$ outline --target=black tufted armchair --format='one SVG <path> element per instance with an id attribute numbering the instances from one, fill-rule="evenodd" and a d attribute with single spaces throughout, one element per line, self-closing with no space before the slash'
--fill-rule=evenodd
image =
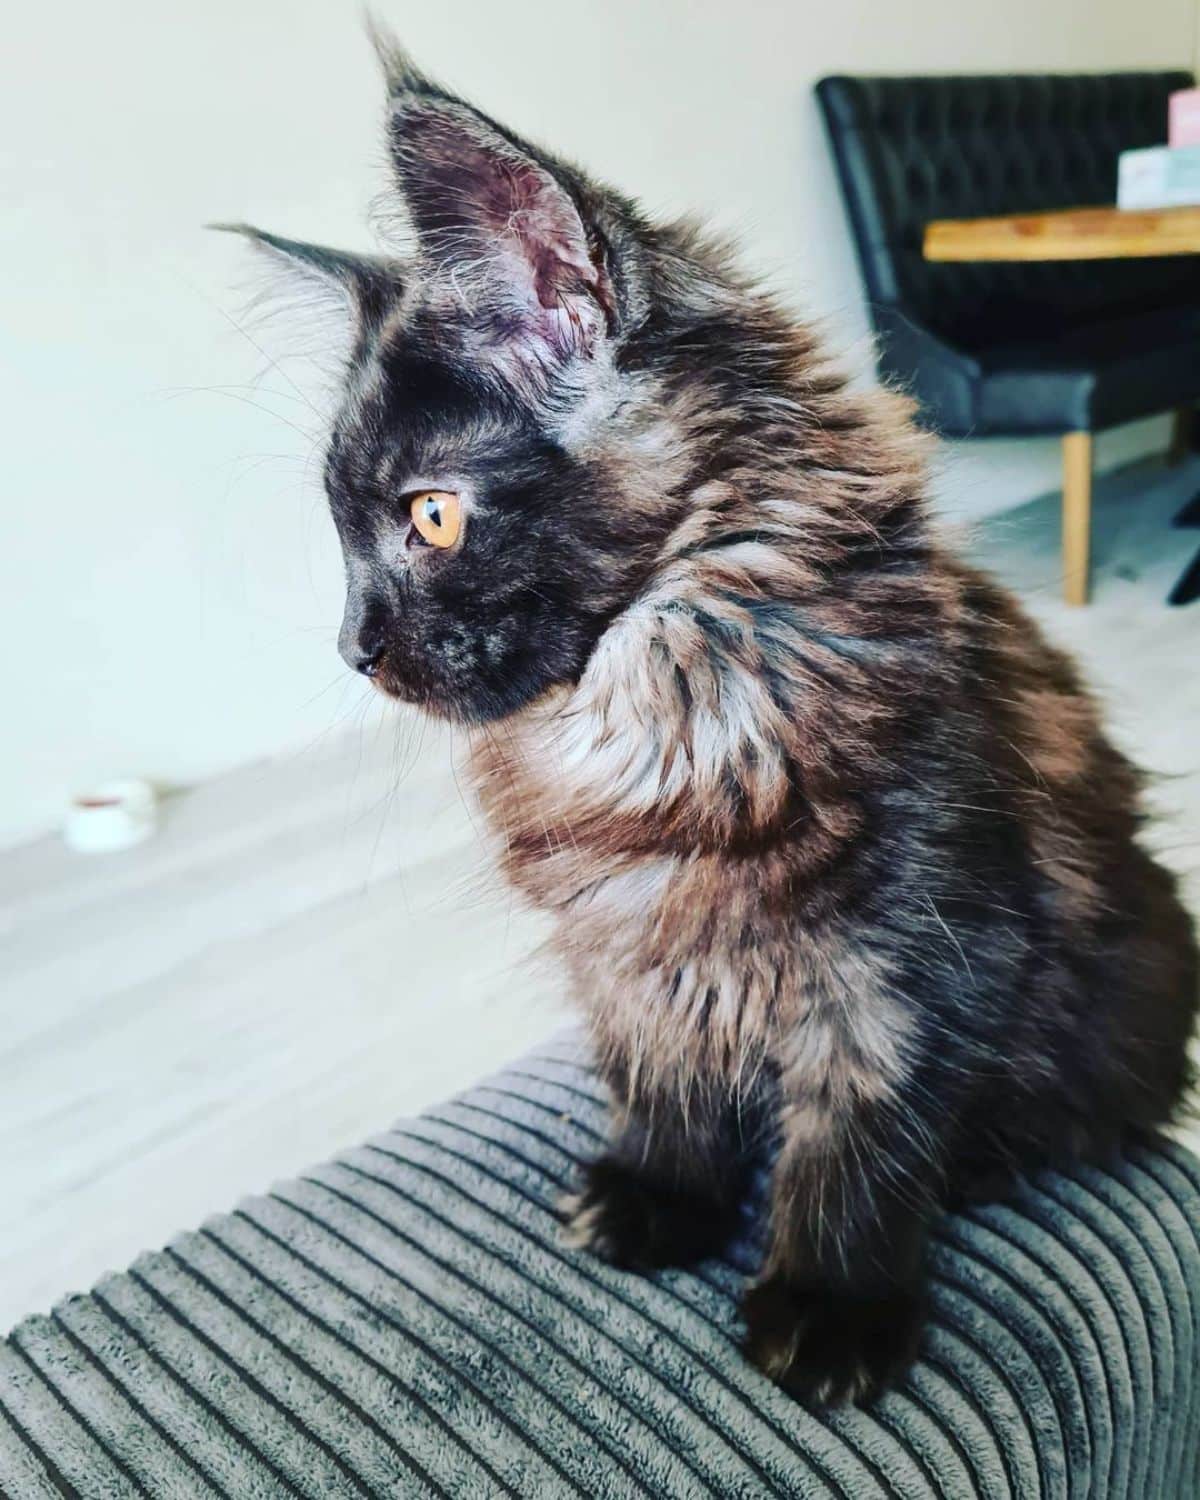
<path id="1" fill-rule="evenodd" d="M 938 264 L 923 259 L 923 232 L 927 221 L 1107 203 L 1115 200 L 1117 155 L 1123 149 L 1163 142 L 1169 93 L 1192 82 L 1186 72 L 1109 75 L 974 77 L 825 78 L 817 85 L 876 329 L 880 374 L 909 388 L 929 425 L 947 436 L 1064 434 L 1064 574 L 1070 602 L 1086 602 L 1092 434 L 1100 429 L 1170 408 L 1186 411 L 1200 394 L 1200 257 L 1187 256 L 1111 262 Z"/>

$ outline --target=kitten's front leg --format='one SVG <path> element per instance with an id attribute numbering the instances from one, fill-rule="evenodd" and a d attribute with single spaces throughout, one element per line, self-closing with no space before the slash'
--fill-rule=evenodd
<path id="1" fill-rule="evenodd" d="M 619 1129 L 605 1154 L 585 1166 L 583 1187 L 564 1204 L 570 1241 L 623 1268 L 648 1268 L 689 1265 L 721 1251 L 734 1235 L 746 1173 L 746 1153 L 740 1116 L 725 1094 L 688 1102 L 687 1112 L 666 1092 L 649 1099 L 643 1095 L 625 1104 Z"/>
<path id="2" fill-rule="evenodd" d="M 870 1401 L 903 1373 L 915 1356 L 923 1319 L 924 1252 L 939 1181 L 933 1132 L 897 1095 L 885 1101 L 839 1100 L 811 1096 L 786 1103 L 780 1155 L 773 1176 L 769 1249 L 761 1278 L 742 1298 L 747 1357 L 797 1398 L 816 1404 Z"/>

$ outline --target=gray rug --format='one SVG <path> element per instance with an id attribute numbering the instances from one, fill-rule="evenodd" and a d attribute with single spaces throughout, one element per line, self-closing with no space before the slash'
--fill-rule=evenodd
<path id="1" fill-rule="evenodd" d="M 1196 1500 L 1200 1482 L 1200 1163 L 1175 1145 L 1132 1153 L 1113 1174 L 1044 1175 L 1009 1204 L 946 1221 L 934 1246 L 935 1311 L 918 1368 L 873 1411 L 815 1415 L 798 1407 L 746 1366 L 737 1353 L 735 1301 L 746 1259 L 648 1278 L 616 1272 L 561 1245 L 553 1205 L 579 1158 L 595 1151 L 605 1123 L 600 1091 L 568 1038 L 454 1100 L 220 1218 L 16 1329 L 0 1349 L 0 1489 L 6 1496 L 280 1496 L 631 1497 L 892 1496 Z"/>

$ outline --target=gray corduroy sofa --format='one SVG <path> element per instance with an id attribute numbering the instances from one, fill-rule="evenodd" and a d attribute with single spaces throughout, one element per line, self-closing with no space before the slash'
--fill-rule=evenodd
<path id="1" fill-rule="evenodd" d="M 1200 1487 L 1200 1163 L 1176 1145 L 1134 1152 L 1111 1174 L 1043 1175 L 1012 1202 L 946 1220 L 934 1246 L 934 1315 L 917 1369 L 872 1411 L 806 1412 L 748 1368 L 737 1353 L 735 1301 L 749 1252 L 691 1274 L 625 1275 L 562 1246 L 553 1204 L 580 1157 L 595 1150 L 606 1106 L 577 1041 L 566 1036 L 460 1097 L 209 1223 L 16 1329 L 0 1347 L 0 1492 L 7 1496 L 273 1496 L 636 1497 L 880 1496 L 1196 1500 Z"/>

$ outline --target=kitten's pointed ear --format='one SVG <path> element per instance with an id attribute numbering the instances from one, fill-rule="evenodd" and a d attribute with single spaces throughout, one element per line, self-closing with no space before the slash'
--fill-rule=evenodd
<path id="1" fill-rule="evenodd" d="M 374 40 L 385 70 L 389 97 L 389 145 L 399 188 L 423 253 L 450 269 L 468 295 L 477 286 L 483 298 L 499 295 L 524 315 L 521 335 L 542 337 L 559 355 L 591 348 L 607 329 L 612 315 L 612 291 L 599 230 L 585 222 L 581 195 L 567 170 L 419 73 L 395 43 L 376 32 Z"/>
<path id="2" fill-rule="evenodd" d="M 399 278 L 395 267 L 382 260 L 281 237 L 244 223 L 214 223 L 207 228 L 241 235 L 276 262 L 321 287 L 339 293 L 363 321 L 368 322 L 377 317 L 385 304 L 389 293 L 394 294 L 399 286 Z"/>

